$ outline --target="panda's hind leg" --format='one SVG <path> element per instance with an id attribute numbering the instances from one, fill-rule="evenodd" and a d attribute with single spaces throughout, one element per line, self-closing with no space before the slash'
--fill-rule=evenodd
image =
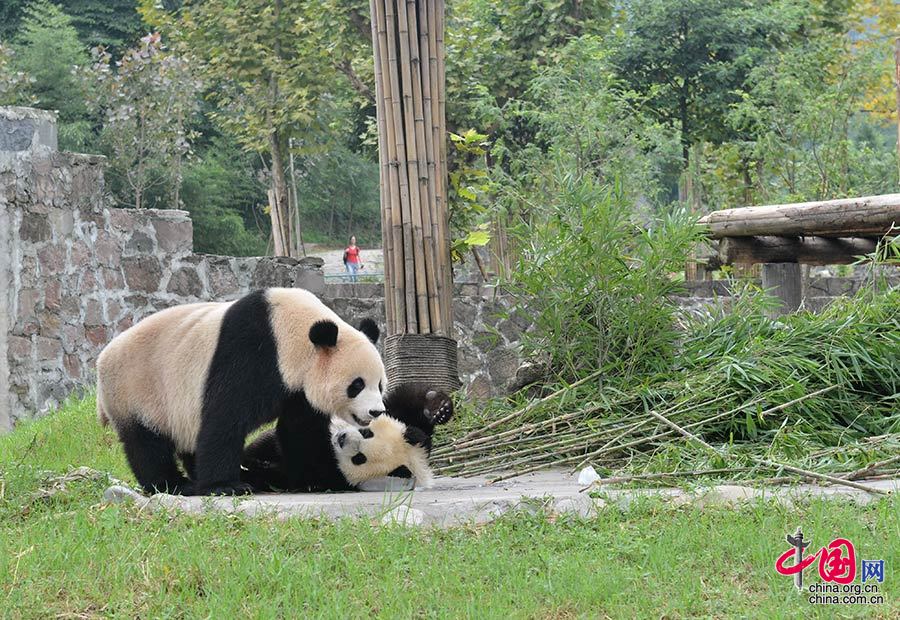
<path id="1" fill-rule="evenodd" d="M 137 420 L 133 419 L 121 426 L 118 430 L 128 462 L 139 483 L 148 494 L 163 492 L 177 494 L 189 492 L 190 483 L 179 470 L 175 457 L 175 447 L 172 441 L 144 425 Z"/>

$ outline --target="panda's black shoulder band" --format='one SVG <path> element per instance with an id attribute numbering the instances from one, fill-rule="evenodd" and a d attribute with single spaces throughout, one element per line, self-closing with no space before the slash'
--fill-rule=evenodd
<path id="1" fill-rule="evenodd" d="M 333 321 L 327 320 L 320 320 L 313 324 L 310 329 L 309 334 L 310 341 L 316 346 L 325 347 L 333 347 L 337 345 L 338 331 L 338 327 Z"/>

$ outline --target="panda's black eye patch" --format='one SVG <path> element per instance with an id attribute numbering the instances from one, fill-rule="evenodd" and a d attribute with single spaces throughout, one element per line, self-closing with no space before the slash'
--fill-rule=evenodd
<path id="1" fill-rule="evenodd" d="M 350 459 L 353 464 L 358 466 L 363 464 L 367 462 L 367 457 L 362 453 L 357 453 Z"/>
<path id="2" fill-rule="evenodd" d="M 347 394 L 350 399 L 354 398 L 362 392 L 365 387 L 365 382 L 362 378 L 358 377 L 347 387 Z"/>
<path id="3" fill-rule="evenodd" d="M 379 392 L 382 393 L 383 393 L 383 388 L 382 381 L 379 381 Z"/>
<path id="4" fill-rule="evenodd" d="M 375 436 L 371 429 L 365 427 L 358 430 L 361 436 L 365 439 L 369 439 Z"/>

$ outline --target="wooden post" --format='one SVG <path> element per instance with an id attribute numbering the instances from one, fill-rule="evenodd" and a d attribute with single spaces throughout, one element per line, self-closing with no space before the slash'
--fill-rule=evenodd
<path id="1" fill-rule="evenodd" d="M 770 312 L 772 318 L 796 311 L 800 307 L 802 286 L 801 269 L 799 263 L 767 263 L 762 265 L 762 288 L 781 301 L 781 305 Z"/>
<path id="2" fill-rule="evenodd" d="M 387 330 L 384 353 L 390 385 L 412 381 L 424 381 L 434 387 L 452 390 L 459 387 L 456 344 L 452 337 L 450 246 L 447 203 L 444 102 L 443 0 L 370 0 L 375 68 L 377 121 L 379 148 Z"/>

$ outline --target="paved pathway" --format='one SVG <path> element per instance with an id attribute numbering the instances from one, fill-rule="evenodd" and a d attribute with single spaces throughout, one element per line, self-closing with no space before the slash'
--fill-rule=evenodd
<path id="1" fill-rule="evenodd" d="M 591 516 L 608 504 L 625 505 L 642 496 L 662 496 L 675 503 L 695 503 L 699 505 L 731 505 L 742 502 L 763 499 L 789 504 L 795 500 L 813 497 L 844 498 L 864 504 L 882 496 L 846 487 L 805 485 L 773 487 L 763 489 L 732 485 L 721 485 L 688 493 L 678 489 L 638 489 L 620 490 L 600 488 L 599 497 L 591 497 L 573 475 L 563 470 L 552 470 L 522 476 L 490 485 L 485 478 L 438 478 L 432 488 L 413 491 L 376 491 L 348 493 L 265 494 L 244 498 L 213 498 L 183 497 L 160 494 L 148 499 L 122 487 L 111 487 L 104 496 L 109 501 L 134 501 L 151 509 L 172 508 L 198 513 L 213 510 L 250 514 L 272 514 L 280 518 L 295 516 L 320 516 L 325 517 L 360 516 L 415 525 L 432 525 L 444 527 L 466 522 L 486 522 L 511 509 L 543 509 L 561 513 L 573 512 L 583 516 Z M 872 481 L 865 485 L 900 493 L 900 479 Z"/>

